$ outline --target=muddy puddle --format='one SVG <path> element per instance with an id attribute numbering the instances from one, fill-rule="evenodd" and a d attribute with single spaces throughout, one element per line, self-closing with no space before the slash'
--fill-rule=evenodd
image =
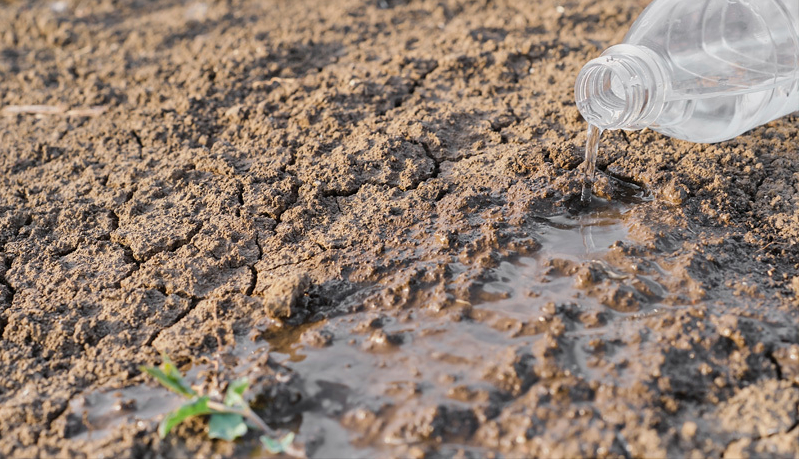
<path id="1" fill-rule="evenodd" d="M 72 399 L 68 406 L 69 424 L 64 432 L 69 438 L 80 441 L 90 441 L 103 438 L 112 433 L 124 423 L 139 423 L 149 421 L 161 416 L 179 406 L 181 401 L 178 397 L 174 397 L 165 391 L 160 390 L 144 385 L 140 385 L 107 392 L 91 392 Z"/>
<path id="2" fill-rule="evenodd" d="M 618 380 L 591 357 L 591 348 L 633 332 L 629 323 L 658 312 L 657 282 L 642 274 L 627 274 L 607 253 L 629 240 L 626 215 L 634 205 L 652 199 L 644 190 L 631 186 L 621 202 L 595 198 L 589 208 L 540 218 L 536 238 L 541 248 L 532 256 L 503 261 L 488 273 L 473 302 L 455 300 L 448 308 L 419 308 L 391 314 L 367 311 L 341 316 L 268 338 L 270 355 L 295 373 L 304 398 L 301 414 L 293 421 L 299 439 L 309 442 L 325 457 L 374 457 L 377 451 L 395 448 L 421 448 L 435 441 L 437 452 L 446 456 L 459 452 L 483 456 L 489 452 L 469 443 L 479 426 L 498 415 L 505 403 L 527 390 L 537 378 L 532 349 L 541 341 L 554 334 L 564 347 L 561 365 L 586 380 Z M 606 285 L 601 289 L 589 286 L 589 274 L 610 284 L 619 284 L 648 303 L 645 308 L 629 306 L 636 299 L 610 293 L 618 290 Z M 634 357 L 614 352 L 609 344 L 603 353 L 616 361 Z M 606 305 L 623 304 L 631 310 L 615 311 Z M 594 290 L 602 290 L 608 298 L 595 294 Z M 457 265 L 451 270 L 457 278 Z"/>

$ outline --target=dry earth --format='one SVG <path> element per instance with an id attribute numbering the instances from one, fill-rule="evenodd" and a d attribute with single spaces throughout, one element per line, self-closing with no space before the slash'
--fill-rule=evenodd
<path id="1" fill-rule="evenodd" d="M 559 457 L 799 456 L 799 276 L 799 124 L 789 116 L 722 144 L 700 145 L 668 139 L 650 131 L 606 134 L 600 152 L 598 202 L 591 210 L 578 208 L 585 124 L 573 104 L 572 81 L 583 63 L 620 39 L 647 1 L 378 0 L 292 1 L 84 1 L 34 2 L 6 0 L 0 4 L 0 139 L 0 456 L 172 457 L 250 454 L 258 443 L 253 434 L 234 444 L 205 440 L 202 420 L 188 422 L 162 441 L 155 433 L 160 413 L 143 409 L 146 397 L 170 398 L 137 370 L 166 351 L 202 385 L 213 379 L 213 362 L 220 358 L 222 379 L 247 375 L 254 381 L 253 404 L 275 428 L 297 430 L 297 443 L 315 458 L 349 455 Z M 57 105 L 59 113 L 13 113 L 12 105 Z M 80 111 L 102 106 L 101 114 Z"/>

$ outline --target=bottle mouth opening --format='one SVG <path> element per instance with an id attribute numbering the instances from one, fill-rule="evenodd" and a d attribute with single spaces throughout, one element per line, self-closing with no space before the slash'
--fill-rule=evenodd
<path id="1" fill-rule="evenodd" d="M 578 77 L 576 88 L 576 101 L 578 109 L 588 122 L 604 129 L 614 129 L 623 127 L 631 121 L 631 117 L 640 112 L 643 107 L 643 103 L 633 84 L 639 77 L 634 74 L 619 60 L 609 56 L 604 56 L 591 61 L 583 68 Z"/>
<path id="2" fill-rule="evenodd" d="M 658 62 L 658 57 L 644 47 L 622 44 L 607 49 L 603 55 L 588 62 L 579 73 L 575 86 L 575 98 L 578 109 L 586 121 L 602 129 L 640 129 L 652 124 L 663 109 L 666 78 L 665 74 Z"/>

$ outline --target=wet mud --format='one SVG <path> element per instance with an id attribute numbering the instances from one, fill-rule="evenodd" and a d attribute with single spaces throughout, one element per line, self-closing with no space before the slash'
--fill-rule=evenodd
<path id="1" fill-rule="evenodd" d="M 573 103 L 572 83 L 582 64 L 620 39 L 647 2 L 414 1 L 28 2 L 9 0 L 0 3 L 0 371 L 0 456 L 9 457 L 61 456 L 148 457 L 246 456 L 262 454 L 254 433 L 233 444 L 205 439 L 203 420 L 191 420 L 162 440 L 156 435 L 160 416 L 179 401 L 140 372 L 139 364 L 155 365 L 166 351 L 197 385 L 213 390 L 218 383 L 249 376 L 252 406 L 275 430 L 292 431 L 309 457 L 569 457 L 782 456 L 799 455 L 799 206 L 799 118 L 790 115 L 725 143 L 699 146 L 648 132 L 604 132 L 590 207 L 580 205 L 586 125 Z"/>

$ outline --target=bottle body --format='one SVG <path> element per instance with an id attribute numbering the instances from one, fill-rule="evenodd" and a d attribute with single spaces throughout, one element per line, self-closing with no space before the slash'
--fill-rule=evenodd
<path id="1" fill-rule="evenodd" d="M 726 140 L 767 122 L 799 110 L 799 0 L 655 0 L 636 21 L 621 46 L 611 47 L 599 58 L 586 65 L 578 79 L 576 90 L 578 107 L 589 122 L 605 128 L 639 129 L 647 127 L 673 137 L 696 142 L 714 142 Z M 608 107 L 622 107 L 634 114 L 615 118 L 608 116 Z M 630 106 L 630 96 L 636 91 L 643 94 L 644 107 Z M 636 75 L 631 76 L 624 72 L 619 62 L 626 62 Z M 637 64 L 628 56 L 638 52 Z"/>

